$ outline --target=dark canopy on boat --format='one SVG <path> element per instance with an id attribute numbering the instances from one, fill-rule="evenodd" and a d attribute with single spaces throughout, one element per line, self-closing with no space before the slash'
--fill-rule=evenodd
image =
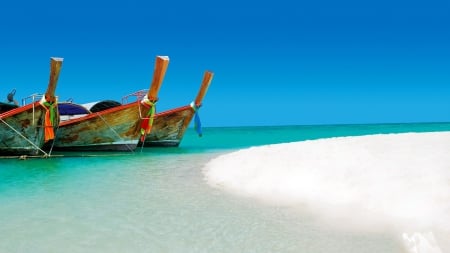
<path id="1" fill-rule="evenodd" d="M 91 113 L 98 112 L 121 105 L 120 103 L 112 100 L 106 100 L 98 102 L 91 104 L 92 103 L 88 104 L 93 106 L 88 106 L 86 107 L 82 105 L 69 102 L 62 102 L 58 103 L 58 108 L 60 115 L 74 115 L 87 114 Z"/>
<path id="2" fill-rule="evenodd" d="M 121 105 L 122 104 L 116 101 L 110 100 L 103 100 L 105 101 L 101 101 L 93 105 L 90 109 L 91 112 L 98 112 L 111 108 L 116 107 Z"/>
<path id="3" fill-rule="evenodd" d="M 81 105 L 72 103 L 68 103 L 60 102 L 58 105 L 59 114 L 62 115 L 72 115 L 89 114 L 90 112 L 89 110 Z"/>
<path id="4" fill-rule="evenodd" d="M 14 109 L 20 107 L 16 105 L 15 104 L 7 103 L 6 103 L 0 102 L 0 113 L 1 113 Z"/>

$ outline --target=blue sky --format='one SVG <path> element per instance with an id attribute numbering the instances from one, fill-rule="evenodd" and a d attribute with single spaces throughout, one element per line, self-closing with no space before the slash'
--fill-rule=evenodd
<path id="1" fill-rule="evenodd" d="M 83 103 L 104 99 L 121 100 L 122 96 L 149 86 L 156 55 L 169 55 L 170 62 L 163 85 L 159 94 L 158 111 L 165 110 L 190 103 L 195 97 L 205 70 L 212 70 L 215 75 L 205 99 L 201 114 L 203 126 L 279 125 L 450 121 L 450 1 L 329 1 L 226 1 L 89 1 L 9 1 L 0 5 L 0 99 L 15 87 L 17 99 L 45 90 L 48 80 L 49 57 L 56 56 L 65 58 L 56 92 L 62 101 L 72 97 L 75 102 Z"/>

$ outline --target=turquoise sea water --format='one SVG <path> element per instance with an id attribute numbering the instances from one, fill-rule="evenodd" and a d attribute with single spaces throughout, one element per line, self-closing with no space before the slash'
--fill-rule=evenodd
<path id="1" fill-rule="evenodd" d="M 205 164 L 221 154 L 252 146 L 331 137 L 385 133 L 450 131 L 450 123 L 429 123 L 423 124 L 350 125 L 212 128 L 205 128 L 203 137 L 199 139 L 191 128 L 179 148 L 146 148 L 131 154 L 111 154 L 95 157 L 70 157 L 20 160 L 14 159 L 0 159 L 0 252 L 404 252 L 400 240 L 387 233 L 377 232 L 341 231 L 315 219 L 313 214 L 299 208 L 268 205 L 255 200 L 235 196 L 209 186 L 205 181 L 202 171 Z"/>

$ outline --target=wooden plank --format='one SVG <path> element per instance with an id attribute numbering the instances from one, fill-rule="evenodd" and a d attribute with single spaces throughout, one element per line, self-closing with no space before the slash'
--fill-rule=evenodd
<path id="1" fill-rule="evenodd" d="M 99 151 L 134 151 L 138 142 L 140 126 L 139 103 L 135 102 L 129 104 L 116 107 L 110 109 L 87 115 L 83 117 L 65 121 L 61 123 L 56 135 L 56 139 L 54 147 L 55 150 L 86 151 L 96 150 Z"/>
<path id="2" fill-rule="evenodd" d="M 35 155 L 44 154 L 39 149 L 43 147 L 44 143 L 44 130 L 43 126 L 45 114 L 45 109 L 38 102 L 12 110 L 5 113 L 0 116 L 1 119 L 0 124 L 0 155 Z"/>
<path id="3" fill-rule="evenodd" d="M 202 101 L 209 87 L 213 77 L 213 73 L 209 71 L 206 71 L 204 75 L 203 81 L 202 81 L 200 89 L 195 100 L 194 99 L 195 104 L 197 107 L 201 106 Z"/>
<path id="4" fill-rule="evenodd" d="M 195 109 L 190 106 L 181 107 L 159 113 L 156 114 L 152 130 L 152 132 L 147 136 L 143 145 L 146 147 L 178 147 L 183 138 L 185 133 L 195 113 Z M 195 106 L 199 107 L 209 87 L 213 77 L 213 73 L 209 71 L 206 71 L 203 78 L 200 88 L 194 102 Z M 137 144 L 142 146 L 142 143 Z"/>
<path id="5" fill-rule="evenodd" d="M 150 101 L 155 102 L 159 99 L 157 96 L 161 86 L 168 66 L 169 61 L 169 57 L 165 56 L 157 56 L 155 66 L 153 78 L 147 96 Z"/>
<path id="6" fill-rule="evenodd" d="M 147 104 L 138 101 L 123 105 L 101 111 L 89 114 L 85 116 L 68 120 L 61 123 L 57 132 L 54 150 L 79 151 L 133 151 L 137 146 L 141 132 L 141 119 L 147 117 L 150 108 Z M 163 80 L 168 64 L 170 58 L 158 56 L 156 59 L 153 77 L 148 94 L 149 98 L 156 98 Z"/>
<path id="7" fill-rule="evenodd" d="M 63 60 L 63 58 L 52 57 L 51 59 L 50 66 L 51 71 L 50 72 L 49 84 L 48 85 L 47 90 L 45 93 L 45 100 L 48 102 L 55 102 L 55 95 L 56 87 L 58 80 Z"/>
<path id="8" fill-rule="evenodd" d="M 46 109 L 40 102 L 34 102 L 34 103 L 13 109 L 1 114 L 0 115 L 0 155 L 48 155 L 45 151 L 42 150 L 45 140 L 44 136 L 45 132 L 44 130 Z M 45 96 L 55 100 L 55 92 L 58 78 L 62 62 L 62 58 L 51 58 L 50 71 L 50 79 Z M 55 116 L 59 118 L 59 114 Z"/>
<path id="9" fill-rule="evenodd" d="M 194 112 L 191 106 L 184 106 L 157 114 L 156 113 L 152 131 L 146 138 L 144 144 L 145 147 L 165 146 L 170 147 L 175 147 L 179 145 L 183 137 L 187 127 L 186 127 L 192 119 Z M 142 143 L 137 144 L 142 146 Z"/>

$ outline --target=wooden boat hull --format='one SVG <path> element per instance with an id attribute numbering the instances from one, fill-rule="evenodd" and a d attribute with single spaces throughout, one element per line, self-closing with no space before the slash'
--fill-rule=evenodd
<path id="1" fill-rule="evenodd" d="M 91 113 L 81 117 L 70 119 L 61 123 L 57 132 L 53 148 L 56 150 L 77 151 L 132 151 L 136 148 L 141 136 L 146 134 L 151 128 L 151 121 L 154 115 L 154 104 L 157 100 L 157 95 L 163 80 L 169 61 L 168 56 L 156 56 L 153 78 L 149 90 L 145 96 L 132 103 L 115 105 L 111 108 L 103 110 L 104 106 L 100 106 L 99 111 L 91 109 Z"/>
<path id="2" fill-rule="evenodd" d="M 132 103 L 115 107 L 102 111 L 86 115 L 86 116 L 62 122 L 57 130 L 53 149 L 63 151 L 133 151 L 137 146 L 140 135 L 140 131 L 141 115 L 146 115 L 149 109 L 137 102 Z"/>
<path id="3" fill-rule="evenodd" d="M 10 110 L 0 115 L 0 155 L 43 155 L 42 148 L 44 144 L 44 127 L 45 115 L 46 109 L 38 102 L 36 102 L 25 106 Z"/>
<path id="4" fill-rule="evenodd" d="M 203 78 L 200 89 L 194 101 L 189 105 L 166 111 L 155 115 L 153 126 L 151 133 L 146 136 L 144 143 L 140 143 L 138 144 L 147 147 L 178 147 L 183 137 L 186 130 L 195 114 L 196 110 L 198 110 L 211 82 L 213 75 L 211 71 L 206 71 Z"/>
<path id="5" fill-rule="evenodd" d="M 184 106 L 178 108 L 156 114 L 155 116 L 151 133 L 147 135 L 144 143 L 144 147 L 178 147 L 183 137 L 185 132 L 191 121 L 193 117 L 195 112 L 191 106 Z M 141 141 L 138 145 L 142 145 Z"/>

